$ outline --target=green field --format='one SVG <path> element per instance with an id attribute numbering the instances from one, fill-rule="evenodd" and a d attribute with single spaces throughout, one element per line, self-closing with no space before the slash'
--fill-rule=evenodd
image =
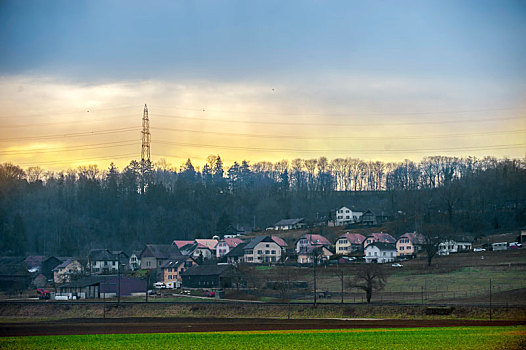
<path id="1" fill-rule="evenodd" d="M 468 327 L 422 328 L 370 329 L 284 331 L 228 332 L 202 333 L 144 334 L 85 335 L 67 336 L 12 337 L 0 338 L 0 348 L 13 349 L 133 349 L 137 348 L 154 349 L 313 349 L 456 349 L 524 349 L 526 345 L 526 326 L 514 326 L 512 327 Z"/>

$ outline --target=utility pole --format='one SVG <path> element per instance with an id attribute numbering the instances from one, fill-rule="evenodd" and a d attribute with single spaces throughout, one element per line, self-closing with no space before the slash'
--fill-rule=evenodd
<path id="1" fill-rule="evenodd" d="M 489 303 L 489 310 L 490 322 L 492 319 L 492 281 L 490 278 L 489 282 L 490 286 L 489 284 L 490 291 L 489 296 L 490 296 Z"/>

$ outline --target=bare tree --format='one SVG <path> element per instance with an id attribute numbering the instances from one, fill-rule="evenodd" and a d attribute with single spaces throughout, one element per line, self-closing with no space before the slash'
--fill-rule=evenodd
<path id="1" fill-rule="evenodd" d="M 360 289 L 365 291 L 367 303 L 370 303 L 373 293 L 373 292 L 378 291 L 383 289 L 386 283 L 386 279 L 387 277 L 384 270 L 380 265 L 372 263 L 366 263 L 359 266 L 354 277 L 349 283 L 349 287 L 354 288 Z"/>
<path id="2" fill-rule="evenodd" d="M 424 224 L 421 228 L 421 233 L 423 237 L 423 242 L 422 249 L 426 252 L 427 258 L 428 266 L 431 266 L 431 262 L 434 257 L 438 252 L 438 248 L 440 243 L 445 238 L 447 234 L 450 230 L 449 226 L 445 225 L 435 224 Z"/>

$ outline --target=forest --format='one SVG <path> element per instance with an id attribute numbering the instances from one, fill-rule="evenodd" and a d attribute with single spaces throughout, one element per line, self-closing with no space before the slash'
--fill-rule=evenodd
<path id="1" fill-rule="evenodd" d="M 393 235 L 415 230 L 424 223 L 448 225 L 453 233 L 467 233 L 477 236 L 526 225 L 526 159 L 466 158 L 439 156 L 424 157 L 419 163 L 408 160 L 400 162 L 365 161 L 353 158 L 328 159 L 324 157 L 288 161 L 251 163 L 244 161 L 225 167 L 219 155 L 210 155 L 203 167 L 195 167 L 189 158 L 178 170 L 162 159 L 156 163 L 132 161 L 121 171 L 112 163 L 108 169 L 100 169 L 95 164 L 62 171 L 47 171 L 38 167 L 23 168 L 9 163 L 0 164 L 0 230 L 2 255 L 53 254 L 64 256 L 81 255 L 96 247 L 128 251 L 142 248 L 145 243 L 169 243 L 175 239 L 189 239 L 227 233 L 240 226 L 262 230 L 283 218 L 303 217 L 312 225 L 331 219 L 331 211 L 344 205 L 355 210 L 371 210 L 376 214 L 388 215 L 394 220 Z"/>

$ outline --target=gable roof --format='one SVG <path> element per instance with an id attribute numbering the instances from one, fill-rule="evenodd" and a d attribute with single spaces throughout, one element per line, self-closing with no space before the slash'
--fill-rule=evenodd
<path id="1" fill-rule="evenodd" d="M 415 232 L 411 232 L 413 233 L 406 233 L 400 236 L 397 241 L 403 238 L 407 238 L 408 239 L 414 244 L 423 244 L 424 242 L 424 238 L 422 235 Z"/>
<path id="2" fill-rule="evenodd" d="M 299 240 L 303 239 L 307 239 L 308 240 L 310 245 L 331 245 L 331 242 L 325 237 L 321 235 L 317 234 L 307 234 L 300 237 Z"/>
<path id="3" fill-rule="evenodd" d="M 182 258 L 174 259 L 170 259 L 164 262 L 160 267 L 161 268 L 167 268 L 178 267 L 182 264 L 189 260 L 189 259 L 193 261 L 194 260 L 189 257 L 180 257 Z"/>
<path id="4" fill-rule="evenodd" d="M 117 259 L 118 258 L 107 249 L 93 249 L 89 252 L 88 257 L 90 261 L 116 261 Z"/>
<path id="5" fill-rule="evenodd" d="M 195 242 L 197 242 L 199 246 L 197 247 L 202 248 L 207 248 L 211 250 L 215 250 L 216 247 L 218 242 L 216 239 L 195 239 Z"/>
<path id="6" fill-rule="evenodd" d="M 378 242 L 389 243 L 395 243 L 396 241 L 396 239 L 392 236 L 390 234 L 381 232 L 382 233 L 374 233 L 367 236 L 366 239 L 370 238 L 374 238 L 374 240 Z"/>
<path id="7" fill-rule="evenodd" d="M 241 243 L 243 243 L 243 240 L 238 238 L 225 238 L 221 241 L 224 242 L 228 247 L 233 248 L 240 244 Z"/>
<path id="8" fill-rule="evenodd" d="M 273 241 L 279 245 L 281 247 L 287 247 L 288 245 L 285 240 L 280 237 L 273 235 L 271 237 Z"/>
<path id="9" fill-rule="evenodd" d="M 53 271 L 57 271 L 66 267 L 70 264 L 76 261 L 79 262 L 77 261 L 79 260 L 70 258 L 66 260 L 54 268 Z"/>
<path id="10" fill-rule="evenodd" d="M 272 242 L 278 244 L 269 236 L 257 236 L 245 245 L 244 249 L 252 249 L 258 244 L 262 242 Z"/>
<path id="11" fill-rule="evenodd" d="M 249 243 L 247 243 L 244 242 L 239 244 L 231 250 L 226 254 L 226 257 L 240 257 L 244 256 L 244 250 L 245 246 Z"/>
<path id="12" fill-rule="evenodd" d="M 304 218 L 296 218 L 292 219 L 283 219 L 277 222 L 274 226 L 282 226 L 295 225 L 304 221 Z"/>
<path id="13" fill-rule="evenodd" d="M 372 247 L 374 246 L 382 250 L 396 251 L 397 250 L 395 245 L 390 243 L 379 242 L 375 242 L 370 244 L 365 248 L 367 249 L 371 249 L 368 247 Z"/>
<path id="14" fill-rule="evenodd" d="M 174 240 L 172 244 L 177 246 L 177 248 L 180 248 L 186 245 L 194 243 L 194 241 L 190 240 Z"/>
<path id="15" fill-rule="evenodd" d="M 181 276 L 202 276 L 221 275 L 230 272 L 233 266 L 229 264 L 214 265 L 210 264 L 208 265 L 200 265 L 190 268 L 181 274 Z"/>
<path id="16" fill-rule="evenodd" d="M 34 255 L 35 256 L 30 256 L 26 257 L 24 261 L 26 264 L 28 268 L 32 268 L 37 267 L 41 265 L 45 258 L 44 256 L 40 256 Z"/>
<path id="17" fill-rule="evenodd" d="M 144 257 L 154 257 L 157 259 L 167 259 L 177 257 L 182 255 L 176 245 L 162 244 L 147 244 L 143 250 L 141 254 L 141 259 Z"/>
<path id="18" fill-rule="evenodd" d="M 343 238 L 347 239 L 350 243 L 355 244 L 362 244 L 365 239 L 365 236 L 355 233 L 350 233 L 348 232 L 338 237 L 338 240 L 342 238 Z"/>

